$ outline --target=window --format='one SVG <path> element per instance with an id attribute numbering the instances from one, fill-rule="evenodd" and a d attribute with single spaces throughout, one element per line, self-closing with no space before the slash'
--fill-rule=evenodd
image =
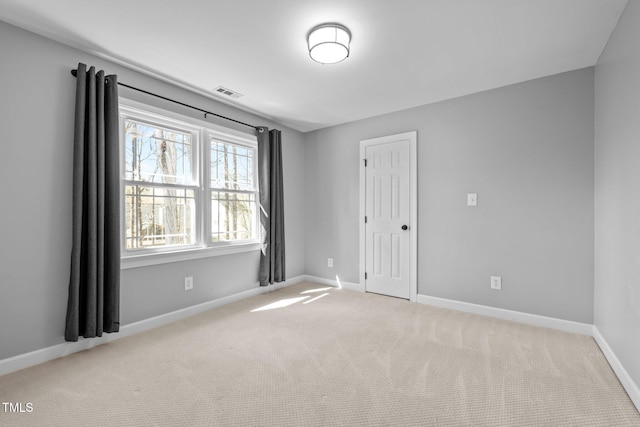
<path id="1" fill-rule="evenodd" d="M 210 156 L 211 242 L 217 242 L 250 239 L 255 238 L 255 226 L 257 195 L 254 165 L 255 148 L 233 144 L 219 140 L 214 139 L 210 141 Z"/>
<path id="2" fill-rule="evenodd" d="M 124 193 L 125 219 L 125 249 L 129 250 L 197 244 L 197 208 L 196 195 L 198 187 L 197 179 L 194 175 L 195 154 L 193 148 L 198 146 L 198 135 L 188 132 L 130 118 L 124 118 L 125 144 Z"/>
<path id="3" fill-rule="evenodd" d="M 259 249 L 257 228 L 257 191 L 256 140 L 255 136 L 215 126 L 209 123 L 188 118 L 123 100 L 120 106 L 122 157 L 122 197 L 123 259 L 134 257 L 191 252 L 209 255 L 227 252 L 232 246 L 233 252 Z"/>

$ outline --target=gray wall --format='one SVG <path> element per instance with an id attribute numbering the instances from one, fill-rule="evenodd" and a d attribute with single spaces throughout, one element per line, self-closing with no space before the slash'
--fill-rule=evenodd
<path id="1" fill-rule="evenodd" d="M 307 274 L 333 279 L 337 275 L 345 281 L 358 283 L 359 195 L 359 140 L 414 130 L 418 130 L 418 293 L 587 323 L 593 322 L 594 215 L 593 68 L 587 68 L 317 131 L 305 134 L 306 206 L 305 270 Z M 492 291 L 489 286 L 491 274 L 503 276 L 503 291 Z M 478 207 L 466 207 L 466 193 L 478 193 Z M 327 268 L 327 256 L 335 259 L 333 269 Z"/>
<path id="2" fill-rule="evenodd" d="M 596 154 L 595 211 L 595 324 L 636 384 L 640 386 L 640 186 L 640 45 L 640 1 L 630 0 L 611 38 L 596 67 L 595 80 L 595 150 Z"/>
<path id="3" fill-rule="evenodd" d="M 303 134 L 269 121 L 215 102 L 9 25 L 0 21 L 0 195 L 0 359 L 43 348 L 63 342 L 71 244 L 71 203 L 73 120 L 75 80 L 69 73 L 80 61 L 117 74 L 121 81 L 251 123 L 283 129 L 283 149 L 287 259 L 288 278 L 304 274 L 303 213 L 304 197 L 303 174 Z M 156 266 L 123 270 L 121 287 L 122 323 L 126 324 L 256 287 L 259 251 Z M 121 88 L 121 95 L 189 115 L 195 113 Z M 183 278 L 186 274 L 194 276 L 195 290 L 188 292 L 183 291 Z M 229 126 L 227 122 L 217 122 Z"/>
<path id="4" fill-rule="evenodd" d="M 594 217 L 593 68 L 588 68 L 305 134 L 284 128 L 285 203 L 288 277 L 306 274 L 358 283 L 358 191 L 359 140 L 417 129 L 418 133 L 419 203 L 419 293 L 583 322 L 593 322 Z M 0 123 L 1 135 L 0 180 L 2 207 L 0 211 L 0 359 L 62 343 L 69 269 L 73 106 L 75 81 L 68 71 L 81 61 L 118 74 L 121 81 L 211 109 L 244 121 L 282 128 L 270 122 L 0 22 Z M 126 324 L 256 287 L 258 252 L 124 270 L 122 276 L 122 323 Z M 617 187 L 615 169 L 632 157 L 629 133 L 617 131 L 621 117 L 638 106 L 628 97 L 634 84 L 616 81 L 622 66 L 608 63 L 605 58 L 625 57 L 632 46 L 609 47 L 599 68 L 599 112 L 599 141 L 606 140 L 611 166 L 606 155 L 598 161 L 602 176 L 606 165 L 608 179 L 600 179 L 598 188 Z M 628 285 L 635 272 L 630 263 L 623 278 L 617 270 L 619 261 L 600 256 L 600 293 L 604 283 L 617 289 L 597 304 L 599 327 L 627 355 L 638 354 L 628 338 L 639 331 L 629 326 L 618 334 L 620 323 L 638 321 L 638 295 Z M 120 94 L 186 114 L 192 113 L 124 90 Z M 601 218 L 598 230 L 622 232 L 611 219 L 623 211 Z M 620 242 L 601 242 L 597 248 L 602 252 L 608 243 L 624 256 L 631 250 Z M 489 275 L 503 276 L 503 291 L 489 290 Z M 479 207 L 469 208 L 464 204 L 467 192 L 479 193 Z M 187 274 L 195 277 L 195 290 L 184 293 L 182 280 Z M 616 106 L 617 91 L 623 92 L 628 105 Z M 631 200 L 621 197 L 614 200 L 621 208 Z M 334 269 L 326 268 L 326 257 L 334 257 Z M 617 303 L 632 305 L 618 314 Z M 611 198 L 621 190 L 609 189 L 606 197 Z M 623 75 L 631 80 L 631 70 Z"/>

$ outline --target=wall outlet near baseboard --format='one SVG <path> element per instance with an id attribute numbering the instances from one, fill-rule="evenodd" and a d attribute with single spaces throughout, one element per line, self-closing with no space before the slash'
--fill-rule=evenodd
<path id="1" fill-rule="evenodd" d="M 193 288 L 193 277 L 191 276 L 184 278 L 184 287 L 185 291 L 194 289 Z"/>
<path id="2" fill-rule="evenodd" d="M 327 264 L 329 268 L 333 268 L 333 258 L 328 258 L 327 260 Z"/>
<path id="3" fill-rule="evenodd" d="M 502 285 L 500 276 L 491 276 L 491 289 L 497 290 L 501 290 Z"/>

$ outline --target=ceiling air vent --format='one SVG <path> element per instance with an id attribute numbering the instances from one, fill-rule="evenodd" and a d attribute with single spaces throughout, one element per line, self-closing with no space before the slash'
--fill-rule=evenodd
<path id="1" fill-rule="evenodd" d="M 219 86 L 214 89 L 213 89 L 215 93 L 224 96 L 236 99 L 241 97 L 243 95 L 237 92 L 231 90 L 222 86 Z"/>

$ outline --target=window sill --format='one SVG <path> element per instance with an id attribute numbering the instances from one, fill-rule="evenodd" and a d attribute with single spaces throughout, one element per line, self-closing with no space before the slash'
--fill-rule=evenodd
<path id="1" fill-rule="evenodd" d="M 161 253 L 149 253 L 137 255 L 129 255 L 121 257 L 121 270 L 177 262 L 227 255 L 257 251 L 261 250 L 261 244 L 258 242 L 249 243 L 231 244 L 222 246 L 201 248 L 193 248 L 176 251 Z"/>

